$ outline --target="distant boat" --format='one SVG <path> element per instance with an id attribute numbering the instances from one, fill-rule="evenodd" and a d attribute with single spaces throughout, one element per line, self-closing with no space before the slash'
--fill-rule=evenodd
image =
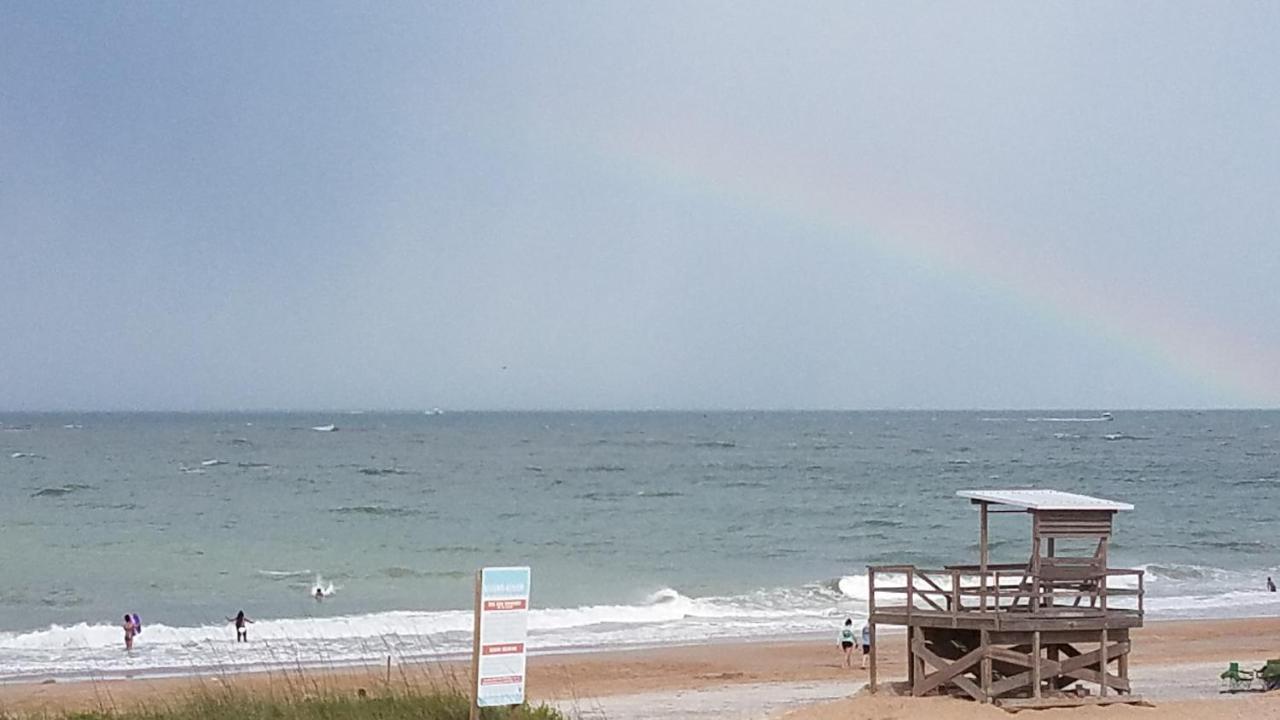
<path id="1" fill-rule="evenodd" d="M 424 415 L 430 416 L 434 416 L 443 415 L 444 411 L 437 407 L 429 410 L 424 411 Z"/>
<path id="2" fill-rule="evenodd" d="M 329 424 L 327 425 L 315 426 L 310 429 L 320 432 L 333 432 L 338 430 L 337 426 L 333 424 Z"/>
<path id="3" fill-rule="evenodd" d="M 1101 413 L 1102 420 L 1111 421 L 1115 419 L 1111 412 L 1105 412 Z"/>

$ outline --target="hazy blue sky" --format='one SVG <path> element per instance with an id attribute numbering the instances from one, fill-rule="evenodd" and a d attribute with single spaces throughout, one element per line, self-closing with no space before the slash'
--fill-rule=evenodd
<path id="1" fill-rule="evenodd" d="M 860 408 L 1280 406 L 1280 5 L 1273 3 L 550 3 L 4 2 L 0 16 L 0 409 L 409 408 Z"/>

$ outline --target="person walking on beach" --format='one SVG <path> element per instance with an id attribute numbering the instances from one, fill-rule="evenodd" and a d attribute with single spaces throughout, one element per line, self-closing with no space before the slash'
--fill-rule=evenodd
<path id="1" fill-rule="evenodd" d="M 861 633 L 861 668 L 866 670 L 868 657 L 871 650 L 871 642 L 870 625 L 869 622 L 863 626 Z"/>
<path id="2" fill-rule="evenodd" d="M 137 626 L 130 614 L 125 614 L 123 623 L 124 639 L 125 647 L 126 651 L 132 651 L 133 643 L 134 638 L 137 633 Z"/>
<path id="3" fill-rule="evenodd" d="M 1277 588 L 1275 583 L 1269 575 L 1266 582 L 1268 591 L 1271 592 L 1276 592 Z"/>
<path id="4" fill-rule="evenodd" d="M 844 625 L 840 631 L 839 636 L 839 644 L 843 652 L 845 668 L 851 668 L 851 663 L 852 653 L 855 643 L 855 638 L 852 620 L 847 618 Z"/>
<path id="5" fill-rule="evenodd" d="M 247 629 L 246 624 L 252 624 L 253 621 L 247 617 L 242 609 L 237 614 L 235 618 L 227 618 L 228 621 L 235 624 L 236 632 L 236 642 L 247 642 Z"/>

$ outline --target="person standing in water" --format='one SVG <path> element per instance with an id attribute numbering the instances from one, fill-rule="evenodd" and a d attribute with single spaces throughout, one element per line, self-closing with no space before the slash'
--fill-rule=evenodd
<path id="1" fill-rule="evenodd" d="M 137 627 L 131 615 L 125 613 L 123 622 L 124 640 L 126 651 L 132 651 L 133 643 L 134 638 L 137 633 Z"/>
<path id="2" fill-rule="evenodd" d="M 255 622 L 245 616 L 244 610 L 240 610 L 237 614 L 235 618 L 227 618 L 228 621 L 235 624 L 236 632 L 236 642 L 247 642 L 247 629 L 246 624 L 251 624 Z"/>
<path id="3" fill-rule="evenodd" d="M 1275 583 L 1269 575 L 1266 582 L 1268 592 L 1276 592 L 1277 588 Z"/>
<path id="4" fill-rule="evenodd" d="M 844 668 L 851 668 L 851 663 L 852 653 L 855 643 L 855 638 L 852 620 L 847 618 L 839 633 L 839 644 L 843 652 L 844 658 Z"/>

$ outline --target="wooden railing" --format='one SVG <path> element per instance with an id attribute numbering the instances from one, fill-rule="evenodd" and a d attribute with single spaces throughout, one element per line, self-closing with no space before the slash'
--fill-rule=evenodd
<path id="1" fill-rule="evenodd" d="M 1010 565 L 988 565 L 984 573 L 979 566 L 967 565 L 950 566 L 942 570 L 923 570 L 911 565 L 868 566 L 868 599 L 870 608 L 893 609 L 909 616 L 915 612 L 941 613 L 951 615 L 978 613 L 1069 613 L 1076 616 L 1104 615 L 1110 612 L 1144 612 L 1144 574 L 1143 570 L 1113 569 L 1082 571 L 1033 576 L 1026 564 Z M 1136 578 L 1135 587 L 1115 587 L 1114 580 L 1129 577 Z M 883 596 L 905 596 L 905 604 L 898 604 Z"/>

